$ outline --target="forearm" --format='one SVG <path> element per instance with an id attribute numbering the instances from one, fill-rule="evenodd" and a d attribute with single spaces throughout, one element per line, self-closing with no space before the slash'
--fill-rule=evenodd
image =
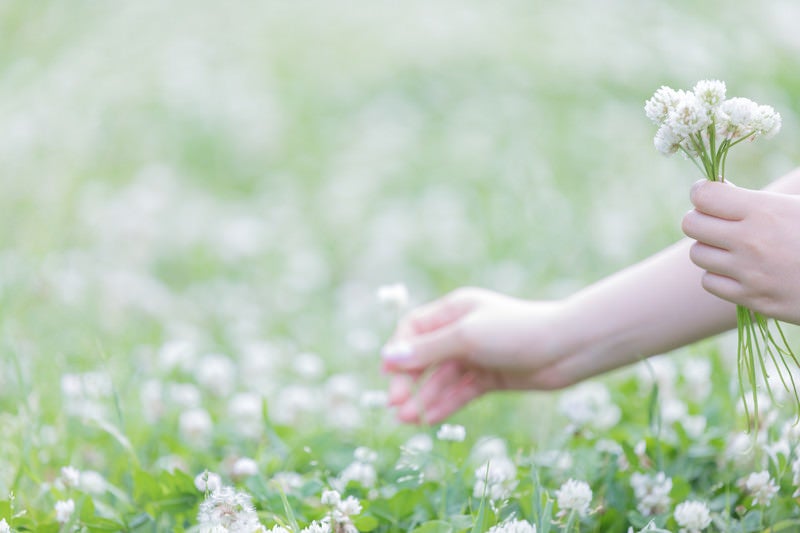
<path id="1" fill-rule="evenodd" d="M 704 271 L 692 263 L 689 257 L 689 249 L 694 241 L 685 239 L 643 261 L 598 282 L 575 294 L 565 302 L 563 320 L 564 330 L 557 335 L 563 340 L 557 348 L 564 356 L 546 370 L 547 380 L 555 386 L 564 386 L 659 353 L 663 353 L 732 328 L 736 325 L 736 306 L 711 294 L 702 288 L 701 279 Z M 787 194 L 800 194 L 800 168 L 768 185 L 765 190 Z"/>
<path id="2" fill-rule="evenodd" d="M 799 167 L 764 188 L 767 191 L 777 192 L 787 194 L 800 194 L 800 167 Z"/>
<path id="3" fill-rule="evenodd" d="M 690 239 L 685 239 L 649 258 L 600 281 L 573 295 L 566 303 L 564 317 L 571 330 L 564 353 L 568 354 L 555 365 L 552 371 L 570 383 L 628 364 L 655 354 L 663 353 L 732 328 L 736 323 L 735 306 L 708 293 L 701 286 L 702 271 L 689 260 Z"/>

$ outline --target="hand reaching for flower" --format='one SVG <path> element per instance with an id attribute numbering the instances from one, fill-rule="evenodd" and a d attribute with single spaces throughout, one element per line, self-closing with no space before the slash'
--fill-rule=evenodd
<path id="1" fill-rule="evenodd" d="M 413 311 L 402 319 L 392 339 L 383 350 L 385 370 L 394 374 L 390 386 L 390 403 L 397 408 L 397 415 L 402 421 L 437 423 L 475 398 L 493 390 L 524 389 L 550 389 L 566 385 L 559 376 L 546 368 L 558 357 L 553 342 L 561 306 L 559 302 L 532 302 L 515 299 L 482 289 L 463 288 Z M 420 383 L 415 394 L 415 382 Z"/>
<path id="2" fill-rule="evenodd" d="M 714 295 L 783 321 L 800 324 L 800 213 L 800 195 L 784 194 L 766 191 L 755 191 L 737 187 L 727 183 L 700 181 L 692 188 L 691 199 L 695 207 L 683 220 L 683 229 L 686 235 L 699 241 L 691 247 L 690 256 L 695 264 L 706 271 L 702 280 L 703 287 Z"/>

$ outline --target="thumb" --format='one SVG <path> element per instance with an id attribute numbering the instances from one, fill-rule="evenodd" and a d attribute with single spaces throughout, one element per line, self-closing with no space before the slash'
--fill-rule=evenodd
<path id="1" fill-rule="evenodd" d="M 466 355 L 467 348 L 461 333 L 460 320 L 456 322 L 427 333 L 394 341 L 386 345 L 381 352 L 386 370 L 404 372 L 423 370 L 430 366 L 435 365 L 450 359 L 460 358 Z"/>

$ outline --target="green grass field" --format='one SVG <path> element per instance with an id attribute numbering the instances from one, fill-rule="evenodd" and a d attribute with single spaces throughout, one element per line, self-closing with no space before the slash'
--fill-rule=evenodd
<path id="1" fill-rule="evenodd" d="M 613 427 L 585 428 L 561 411 L 558 393 L 498 395 L 478 400 L 451 420 L 468 431 L 465 443 L 436 442 L 417 469 L 396 468 L 406 439 L 438 429 L 400 426 L 385 409 L 368 407 L 386 386 L 378 354 L 397 317 L 377 304 L 374 293 L 380 285 L 403 281 L 417 304 L 464 285 L 482 286 L 527 298 L 558 298 L 679 240 L 690 185 L 701 177 L 689 162 L 657 154 L 642 104 L 661 84 L 690 88 L 698 78 L 723 78 L 730 92 L 773 105 L 783 116 L 783 131 L 773 140 L 738 149 L 729 162 L 729 177 L 740 186 L 760 187 L 800 164 L 799 6 L 793 2 L 494 2 L 68 2 L 0 2 L 0 421 L 0 516 L 15 531 L 213 531 L 196 525 L 203 496 L 192 480 L 206 469 L 250 496 L 266 531 L 280 523 L 295 533 L 326 513 L 319 496 L 331 486 L 362 500 L 355 524 L 359 531 L 482 532 L 510 516 L 527 519 L 541 531 L 638 531 L 649 521 L 676 532 L 675 506 L 688 498 L 708 503 L 714 521 L 707 531 L 763 531 L 769 524 L 800 530 L 792 476 L 796 427 L 782 434 L 779 408 L 750 457 L 730 461 L 731 434 L 746 428 L 737 410 L 730 338 L 703 343 L 656 365 L 661 402 L 644 366 L 600 381 L 622 417 Z M 481 436 L 498 436 L 516 467 L 514 488 L 498 502 L 473 493 Z M 660 471 L 672 478 L 671 505 L 649 516 L 638 509 L 630 475 Z M 555 490 L 569 478 L 590 482 L 593 514 L 558 518 Z M 737 480 L 766 468 L 781 488 L 772 505 L 755 505 Z M 694 399 L 686 365 L 709 360 L 714 371 L 710 396 Z M 669 402 L 679 412 L 708 420 L 699 435 L 663 414 Z M 349 481 L 343 472 L 355 463 L 372 466 L 378 478 Z M 238 458 L 254 458 L 258 473 L 243 475 L 231 467 Z M 90 477 L 74 486 L 60 469 L 70 465 Z M 378 452 L 374 462 L 352 458 L 360 445 Z M 65 520 L 55 504 L 69 499 L 76 508 Z M 614 409 L 590 394 L 592 409 Z M 635 445 L 646 442 L 647 462 Z"/>

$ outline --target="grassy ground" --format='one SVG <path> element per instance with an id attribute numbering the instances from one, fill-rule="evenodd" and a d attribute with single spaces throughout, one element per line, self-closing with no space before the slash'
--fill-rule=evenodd
<path id="1" fill-rule="evenodd" d="M 171 457 L 193 474 L 235 455 L 259 456 L 265 472 L 273 471 L 273 441 L 241 435 L 225 404 L 238 392 L 257 392 L 287 429 L 292 447 L 333 433 L 343 445 L 393 446 L 414 432 L 381 415 L 378 432 L 364 431 L 361 411 L 327 416 L 321 406 L 302 402 L 345 395 L 349 406 L 361 390 L 382 389 L 377 353 L 394 317 L 375 311 L 374 290 L 382 284 L 403 280 L 418 303 L 463 285 L 479 285 L 531 298 L 559 297 L 680 239 L 679 219 L 689 207 L 687 189 L 698 177 L 689 162 L 661 157 L 652 147 L 653 128 L 642 112 L 643 102 L 662 84 L 688 88 L 699 78 L 726 79 L 730 92 L 774 105 L 783 115 L 785 129 L 775 140 L 740 148 L 729 163 L 733 182 L 759 187 L 799 164 L 800 77 L 795 3 L 595 2 L 301 2 L 139 2 L 123 4 L 9 1 L 0 6 L 0 403 L 6 436 L 0 446 L 0 495 L 13 491 L 38 524 L 51 519 L 53 496 L 42 489 L 66 463 L 94 469 L 120 486 L 129 487 L 132 463 L 148 471 Z M 564 424 L 557 414 L 530 405 L 553 405 L 552 395 L 484 399 L 456 418 L 477 434 L 498 434 L 521 446 L 549 446 Z M 196 448 L 178 437 L 179 414 L 194 403 L 164 393 L 174 383 L 197 385 L 198 403 L 211 414 L 216 427 L 210 443 Z M 296 449 L 281 465 L 300 469 L 305 459 Z M 78 376 L 80 405 L 71 404 L 70 376 Z M 106 420 L 126 436 L 121 440 L 93 421 Z M 148 404 L 147 387 L 159 390 L 159 407 Z M 338 392 L 332 376 L 354 381 Z M 334 455 L 328 463 L 333 470 L 347 460 Z M 96 384 L 86 384 L 86 372 L 99 372 Z M 350 424 L 360 428 L 355 434 L 336 433 Z M 223 354 L 221 371 L 208 354 Z"/>

